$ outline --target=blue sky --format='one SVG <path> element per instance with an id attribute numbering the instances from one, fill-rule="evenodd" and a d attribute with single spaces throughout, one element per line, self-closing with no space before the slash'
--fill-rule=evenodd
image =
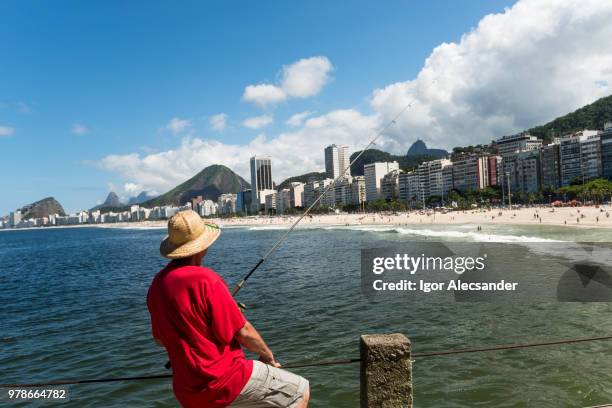
<path id="1" fill-rule="evenodd" d="M 133 177 L 130 168 L 102 160 L 110 156 L 120 160 L 130 154 L 137 167 L 149 156 L 178 150 L 180 146 L 197 141 L 217 141 L 228 146 L 247 146 L 257 135 L 271 139 L 288 131 L 285 121 L 296 112 L 311 111 L 313 117 L 341 109 L 353 110 L 367 119 L 386 103 L 373 104 L 372 91 L 418 77 L 433 49 L 442 43 L 458 43 L 489 13 L 502 13 L 513 1 L 470 1 L 417 1 L 185 2 L 173 6 L 168 2 L 79 2 L 75 1 L 41 2 L 5 1 L 0 3 L 0 56 L 0 139 L 2 187 L 0 214 L 46 196 L 54 196 L 70 211 L 91 207 L 105 197 L 111 184 L 123 194 L 136 191 L 125 187 L 128 182 L 148 190 L 162 190 L 182 177 L 188 178 L 207 163 L 185 167 L 165 161 L 183 172 L 166 171 L 173 174 L 168 183 Z M 264 83 L 279 85 L 283 67 L 314 56 L 324 57 L 332 66 L 321 89 L 310 97 L 295 97 L 263 109 L 242 99 L 246 86 Z M 243 125 L 245 119 L 262 115 L 273 117 L 273 123 L 263 129 L 251 129 Z M 228 115 L 226 128 L 221 132 L 210 129 L 210 116 L 221 113 Z M 167 126 L 173 117 L 190 124 L 175 134 Z M 291 169 L 279 167 L 279 174 L 291 174 Z M 413 134 L 406 143 L 421 135 Z"/>

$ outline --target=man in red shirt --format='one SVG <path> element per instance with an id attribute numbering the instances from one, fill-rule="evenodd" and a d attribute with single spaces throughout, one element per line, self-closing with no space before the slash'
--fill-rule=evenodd
<path id="1" fill-rule="evenodd" d="M 173 390 L 178 401 L 184 408 L 259 407 L 277 407 L 306 408 L 309 400 L 309 385 L 306 379 L 281 369 L 273 354 L 257 331 L 243 316 L 222 278 L 211 269 L 200 266 L 208 248 L 221 235 L 218 225 L 205 223 L 197 213 L 190 210 L 177 213 L 168 221 L 168 235 L 161 244 L 160 253 L 172 261 L 157 274 L 152 283 L 147 296 L 147 303 L 151 318 L 153 338 L 166 349 L 173 369 Z M 259 361 L 246 360 L 242 347 L 260 356 Z"/>

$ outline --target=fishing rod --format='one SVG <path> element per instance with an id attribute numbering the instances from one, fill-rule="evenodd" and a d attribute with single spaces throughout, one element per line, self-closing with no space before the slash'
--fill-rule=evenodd
<path id="1" fill-rule="evenodd" d="M 282 234 L 280 238 L 274 243 L 252 268 L 249 272 L 240 279 L 231 292 L 234 298 L 253 274 L 281 244 L 295 228 L 298 224 L 321 200 L 330 189 L 334 187 L 336 183 L 342 179 L 353 164 L 364 154 L 366 150 L 373 146 L 383 133 L 393 125 L 396 124 L 397 119 L 411 107 L 413 102 L 410 102 L 403 107 L 380 131 L 376 133 L 374 137 L 344 169 L 339 176 L 334 179 L 305 211 L 301 214 L 297 220 L 293 222 L 289 229 Z M 236 302 L 238 306 L 241 310 L 245 310 L 246 306 L 240 302 Z M 169 360 L 164 366 L 167 370 L 171 368 L 171 364 Z"/>
<path id="2" fill-rule="evenodd" d="M 344 178 L 347 172 L 351 167 L 365 152 L 368 149 L 375 144 L 378 139 L 383 135 L 386 130 L 396 123 L 397 119 L 411 107 L 413 102 L 410 102 L 403 107 L 380 131 L 375 134 L 375 136 L 343 170 L 338 177 L 335 178 L 303 213 L 292 224 L 288 230 L 284 232 L 281 236 L 268 250 L 244 277 L 242 277 L 232 290 L 232 296 L 236 296 L 252 275 L 280 245 L 296 227 L 299 223 L 321 200 L 330 189 L 334 187 L 337 182 Z M 241 308 L 244 308 L 244 305 L 240 304 Z"/>

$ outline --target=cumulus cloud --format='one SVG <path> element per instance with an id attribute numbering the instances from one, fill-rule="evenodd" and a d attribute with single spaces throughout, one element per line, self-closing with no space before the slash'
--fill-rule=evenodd
<path id="1" fill-rule="evenodd" d="M 313 114 L 313 112 L 309 111 L 305 111 L 298 113 L 294 114 L 291 116 L 289 118 L 285 123 L 290 126 L 295 126 L 293 127 L 301 126 L 305 119 Z"/>
<path id="2" fill-rule="evenodd" d="M 523 0 L 503 12 L 485 16 L 473 30 L 464 35 L 458 43 L 443 43 L 434 49 L 416 79 L 395 83 L 373 92 L 371 105 L 385 120 L 389 120 L 408 103 L 412 103 L 410 110 L 400 118 L 393 130 L 398 147 L 405 148 L 418 137 L 431 145 L 448 148 L 475 143 L 481 143 L 543 123 L 611 93 L 612 69 L 612 2 L 591 0 Z"/>
<path id="3" fill-rule="evenodd" d="M 165 192 L 191 177 L 205 167 L 212 164 L 223 164 L 231 168 L 247 180 L 250 180 L 249 160 L 251 156 L 258 154 L 272 155 L 273 178 L 278 183 L 288 177 L 324 168 L 324 148 L 331 143 L 345 144 L 355 150 L 361 149 L 372 135 L 378 123 L 375 115 L 366 116 L 354 110 L 336 110 L 320 116 L 311 118 L 304 122 L 303 126 L 292 132 L 283 133 L 273 138 L 268 138 L 264 135 L 259 135 L 245 145 L 231 144 L 209 139 L 187 137 L 183 138 L 180 145 L 175 149 L 143 156 L 137 153 L 122 155 L 111 155 L 102 159 L 99 164 L 105 169 L 117 174 L 127 183 L 138 185 L 136 189 L 129 187 L 132 195 L 140 188 L 144 191 L 152 191 Z"/>
<path id="4" fill-rule="evenodd" d="M 272 106 L 289 98 L 305 98 L 317 95 L 329 81 L 329 75 L 333 68 L 329 59 L 323 56 L 316 56 L 302 59 L 292 64 L 284 66 L 281 71 L 281 80 L 279 85 L 266 84 L 250 85 L 245 88 L 242 98 L 245 101 L 253 103 L 262 108 Z"/>
<path id="5" fill-rule="evenodd" d="M 487 143 L 493 139 L 541 124 L 611 93 L 612 75 L 612 2 L 591 0 L 522 0 L 502 12 L 486 16 L 457 42 L 441 44 L 433 50 L 416 77 L 390 84 L 373 92 L 371 96 L 372 113 L 367 115 L 351 109 L 337 110 L 316 116 L 302 112 L 292 116 L 286 123 L 296 128 L 271 137 L 262 134 L 243 144 L 230 144 L 205 138 L 185 137 L 177 148 L 163 152 L 106 156 L 101 162 L 102 166 L 122 177 L 125 182 L 137 184 L 146 190 L 167 191 L 208 165 L 215 163 L 225 164 L 249 180 L 249 158 L 255 154 L 270 154 L 273 158 L 273 177 L 278 183 L 286 177 L 324 169 L 323 150 L 329 143 L 347 144 L 352 151 L 360 150 L 380 127 L 391 120 L 407 103 L 412 105 L 379 140 L 377 148 L 398 153 L 403 153 L 414 140 L 421 138 L 431 146 L 449 148 L 477 143 Z M 264 107 L 290 98 L 313 94 L 307 89 L 320 89 L 326 82 L 306 80 L 299 86 L 290 67 L 296 66 L 297 77 L 303 76 L 304 65 L 296 64 L 283 68 L 278 84 L 261 84 L 245 89 L 244 99 Z M 323 64 L 316 72 L 326 72 Z"/>
<path id="6" fill-rule="evenodd" d="M 293 64 L 283 67 L 283 73 L 282 88 L 288 96 L 293 97 L 305 98 L 313 96 L 319 93 L 324 86 L 329 80 L 329 74 L 332 69 L 332 63 L 325 57 L 319 56 L 299 60 Z"/>
<path id="7" fill-rule="evenodd" d="M 13 127 L 5 126 L 0 126 L 0 137 L 3 137 L 10 136 L 14 134 L 14 129 Z"/>
<path id="8" fill-rule="evenodd" d="M 282 89 L 276 86 L 268 84 L 260 84 L 256 85 L 248 85 L 245 89 L 242 98 L 244 101 L 253 103 L 262 108 L 266 108 L 267 106 L 274 105 L 285 100 L 286 99 L 286 95 Z"/>
<path id="9" fill-rule="evenodd" d="M 227 125 L 227 123 L 228 115 L 224 113 L 221 113 L 214 115 L 209 118 L 209 123 L 212 129 L 218 132 L 220 132 L 224 131 Z"/>
<path id="10" fill-rule="evenodd" d="M 243 123 L 243 125 L 249 128 L 254 129 L 259 129 L 267 126 L 273 123 L 273 117 L 270 115 L 260 115 L 262 116 L 251 117 L 246 119 Z"/>
<path id="11" fill-rule="evenodd" d="M 191 126 L 191 122 L 190 121 L 186 119 L 182 119 L 174 116 L 166 126 L 166 129 L 173 133 L 175 135 L 181 133 Z"/>
<path id="12" fill-rule="evenodd" d="M 71 126 L 71 132 L 74 134 L 81 135 L 85 134 L 89 132 L 89 130 L 85 125 L 77 123 L 76 123 Z"/>

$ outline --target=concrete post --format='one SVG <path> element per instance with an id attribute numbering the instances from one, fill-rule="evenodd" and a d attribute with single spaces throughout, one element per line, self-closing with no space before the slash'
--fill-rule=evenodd
<path id="1" fill-rule="evenodd" d="M 388 334 L 386 335 L 362 335 L 360 343 L 361 365 L 361 383 L 360 394 L 361 408 L 413 408 L 411 361 L 411 344 L 409 339 L 401 334 Z"/>

